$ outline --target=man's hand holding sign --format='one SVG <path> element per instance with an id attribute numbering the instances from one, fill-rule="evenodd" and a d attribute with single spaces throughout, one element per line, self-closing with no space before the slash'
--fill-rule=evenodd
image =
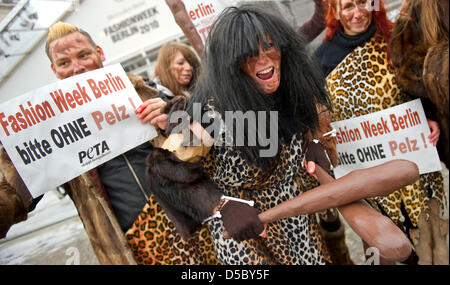
<path id="1" fill-rule="evenodd" d="M 126 238 L 138 223 L 141 211 L 154 211 L 148 217 L 162 233 L 154 239 L 176 239 L 177 234 L 168 225 L 166 216 L 155 199 L 149 198 L 151 194 L 145 178 L 146 157 L 153 148 L 148 141 L 157 135 L 154 127 L 165 128 L 159 122 L 141 122 L 134 113 L 143 113 L 158 121 L 165 116 L 159 109 L 165 106 L 167 98 L 153 82 L 146 82 L 141 77 L 125 73 L 119 65 L 103 69 L 104 53 L 87 32 L 71 24 L 59 22 L 50 27 L 45 48 L 54 73 L 61 81 L 34 91 L 0 106 L 0 137 L 8 151 L 1 147 L 0 171 L 4 175 L 0 185 L 0 238 L 4 237 L 12 225 L 26 219 L 29 212 L 42 196 L 37 196 L 61 183 L 73 201 L 95 252 L 101 264 L 136 264 L 137 258 L 133 242 Z M 168 252 L 164 262 L 171 264 L 179 258 L 179 253 Z M 162 244 L 146 248 L 145 254 L 161 250 Z M 181 241 L 184 249 L 198 245 Z M 166 264 L 156 260 L 149 260 L 150 264 Z M 21 176 L 28 181 L 26 186 L 23 182 Z M 201 235 L 199 243 L 206 239 Z M 36 198 L 32 199 L 29 189 Z"/>

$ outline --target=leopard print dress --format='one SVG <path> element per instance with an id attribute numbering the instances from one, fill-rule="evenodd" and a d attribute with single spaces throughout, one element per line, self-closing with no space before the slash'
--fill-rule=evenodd
<path id="1" fill-rule="evenodd" d="M 128 243 L 134 255 L 137 264 L 142 265 L 220 265 L 216 255 L 211 235 L 207 227 L 203 227 L 196 232 L 193 237 L 186 241 L 178 234 L 173 223 L 169 219 L 153 195 L 152 194 L 133 225 L 125 234 Z"/>
<path id="2" fill-rule="evenodd" d="M 330 73 L 326 79 L 327 88 L 332 100 L 333 110 L 333 121 L 345 120 L 386 109 L 410 101 L 409 97 L 402 92 L 398 86 L 393 67 L 387 62 L 387 45 L 385 41 L 375 36 L 363 45 L 358 47 L 352 52 Z M 396 224 L 400 225 L 400 221 L 404 218 L 410 221 L 413 227 L 417 227 L 418 218 L 422 210 L 426 209 L 430 198 L 436 198 L 441 203 L 441 211 L 445 210 L 446 204 L 442 173 L 437 172 L 422 175 L 416 183 L 400 189 L 385 197 L 378 197 L 368 200 L 372 206 L 390 217 Z"/>
<path id="3" fill-rule="evenodd" d="M 257 209 L 262 212 L 299 195 L 303 192 L 318 186 L 317 181 L 307 173 L 302 165 L 304 156 L 301 148 L 302 138 L 295 135 L 289 145 L 283 145 L 279 158 L 279 162 L 269 174 L 263 173 L 260 169 L 248 165 L 236 150 L 228 146 L 214 146 L 202 161 L 204 170 L 226 195 L 247 200 L 253 200 Z M 318 224 L 315 215 L 302 215 L 269 223 L 266 230 L 268 237 L 239 242 L 223 237 L 223 223 L 219 218 L 209 222 L 209 228 L 212 235 L 218 258 L 223 264 L 232 265 L 257 265 L 293 264 L 300 265 L 323 264 L 330 262 L 329 256 L 320 236 Z"/>

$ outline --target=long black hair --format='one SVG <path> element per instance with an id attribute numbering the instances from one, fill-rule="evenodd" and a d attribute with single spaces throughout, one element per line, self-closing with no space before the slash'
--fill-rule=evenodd
<path id="1" fill-rule="evenodd" d="M 192 115 L 193 103 L 211 104 L 218 113 L 224 118 L 226 111 L 275 111 L 279 111 L 278 140 L 289 144 L 294 134 L 299 134 L 308 129 L 314 131 L 318 125 L 317 102 L 330 107 L 328 95 L 324 89 L 324 79 L 321 75 L 318 67 L 314 68 L 309 55 L 306 50 L 306 44 L 303 38 L 284 20 L 254 6 L 244 5 L 239 8 L 231 7 L 225 9 L 213 24 L 206 42 L 201 74 L 196 90 L 188 102 L 187 111 Z M 281 79 L 279 89 L 273 94 L 265 94 L 241 68 L 241 63 L 249 57 L 258 56 L 260 46 L 264 49 L 269 48 L 268 36 L 276 49 L 281 51 Z M 264 168 L 269 160 L 259 157 L 260 144 L 255 147 L 239 147 L 240 152 L 247 162 Z M 243 121 L 235 124 L 245 124 Z"/>

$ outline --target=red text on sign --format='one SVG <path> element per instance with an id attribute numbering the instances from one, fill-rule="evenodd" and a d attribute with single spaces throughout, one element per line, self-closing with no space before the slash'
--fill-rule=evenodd
<path id="1" fill-rule="evenodd" d="M 395 141 L 390 141 L 389 143 L 389 147 L 393 156 L 395 156 L 399 154 L 405 154 L 409 152 L 412 152 L 419 151 L 418 142 L 416 139 L 411 139 L 407 137 L 404 142 L 399 143 Z"/>
<path id="2" fill-rule="evenodd" d="M 375 124 L 368 121 L 363 122 L 362 121 L 361 126 L 366 137 L 367 138 L 375 136 L 382 135 L 390 133 L 390 130 L 388 126 L 386 121 L 382 118 L 381 117 L 381 121 Z"/>
<path id="3" fill-rule="evenodd" d="M 61 113 L 69 110 L 69 109 L 74 109 L 78 106 L 82 106 L 82 105 L 91 101 L 91 99 L 88 95 L 85 87 L 81 87 L 79 83 L 77 83 L 77 88 L 71 92 L 64 92 L 60 89 L 56 91 L 50 93 L 51 97 Z"/>
<path id="4" fill-rule="evenodd" d="M 6 136 L 10 136 L 10 132 L 9 127 L 15 134 L 21 131 L 53 117 L 56 116 L 49 102 L 45 101 L 41 104 L 32 105 L 28 100 L 27 104 L 28 106 L 19 105 L 20 111 L 13 115 L 6 117 L 4 112 L 0 113 L 0 122 L 4 132 Z"/>
<path id="5" fill-rule="evenodd" d="M 194 9 L 189 11 L 189 15 L 192 21 L 195 21 L 203 17 L 209 16 L 210 15 L 215 14 L 215 11 L 213 7 L 213 4 L 205 4 L 201 3 Z"/>
<path id="6" fill-rule="evenodd" d="M 120 122 L 129 118 L 131 117 L 127 113 L 125 105 L 117 107 L 113 104 L 111 106 L 112 112 L 108 111 L 104 113 L 100 111 L 96 111 L 92 113 L 91 114 L 94 121 L 98 129 L 101 130 L 103 129 L 102 123 L 106 123 L 110 125 L 114 125 L 118 122 Z"/>
<path id="7" fill-rule="evenodd" d="M 419 116 L 418 112 L 412 112 L 411 109 L 406 109 L 406 114 L 402 116 L 398 116 L 395 114 L 391 114 L 390 117 L 391 121 L 394 131 L 402 130 L 408 128 L 421 124 L 420 116 Z"/>
<path id="8" fill-rule="evenodd" d="M 121 76 L 113 76 L 110 74 L 106 74 L 107 78 L 105 80 L 97 81 L 97 82 L 92 79 L 88 79 L 87 81 L 94 95 L 97 99 L 101 97 L 102 95 L 106 95 L 125 89 L 126 87 L 123 81 L 120 77 Z"/>

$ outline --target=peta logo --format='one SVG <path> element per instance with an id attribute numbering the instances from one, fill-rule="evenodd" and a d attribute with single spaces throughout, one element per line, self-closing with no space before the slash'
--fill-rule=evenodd
<path id="1" fill-rule="evenodd" d="M 92 162 L 101 158 L 110 153 L 110 149 L 106 141 L 97 144 L 93 146 L 88 148 L 86 151 L 82 151 L 78 153 L 80 163 L 83 167 L 84 166 L 91 163 Z"/>

